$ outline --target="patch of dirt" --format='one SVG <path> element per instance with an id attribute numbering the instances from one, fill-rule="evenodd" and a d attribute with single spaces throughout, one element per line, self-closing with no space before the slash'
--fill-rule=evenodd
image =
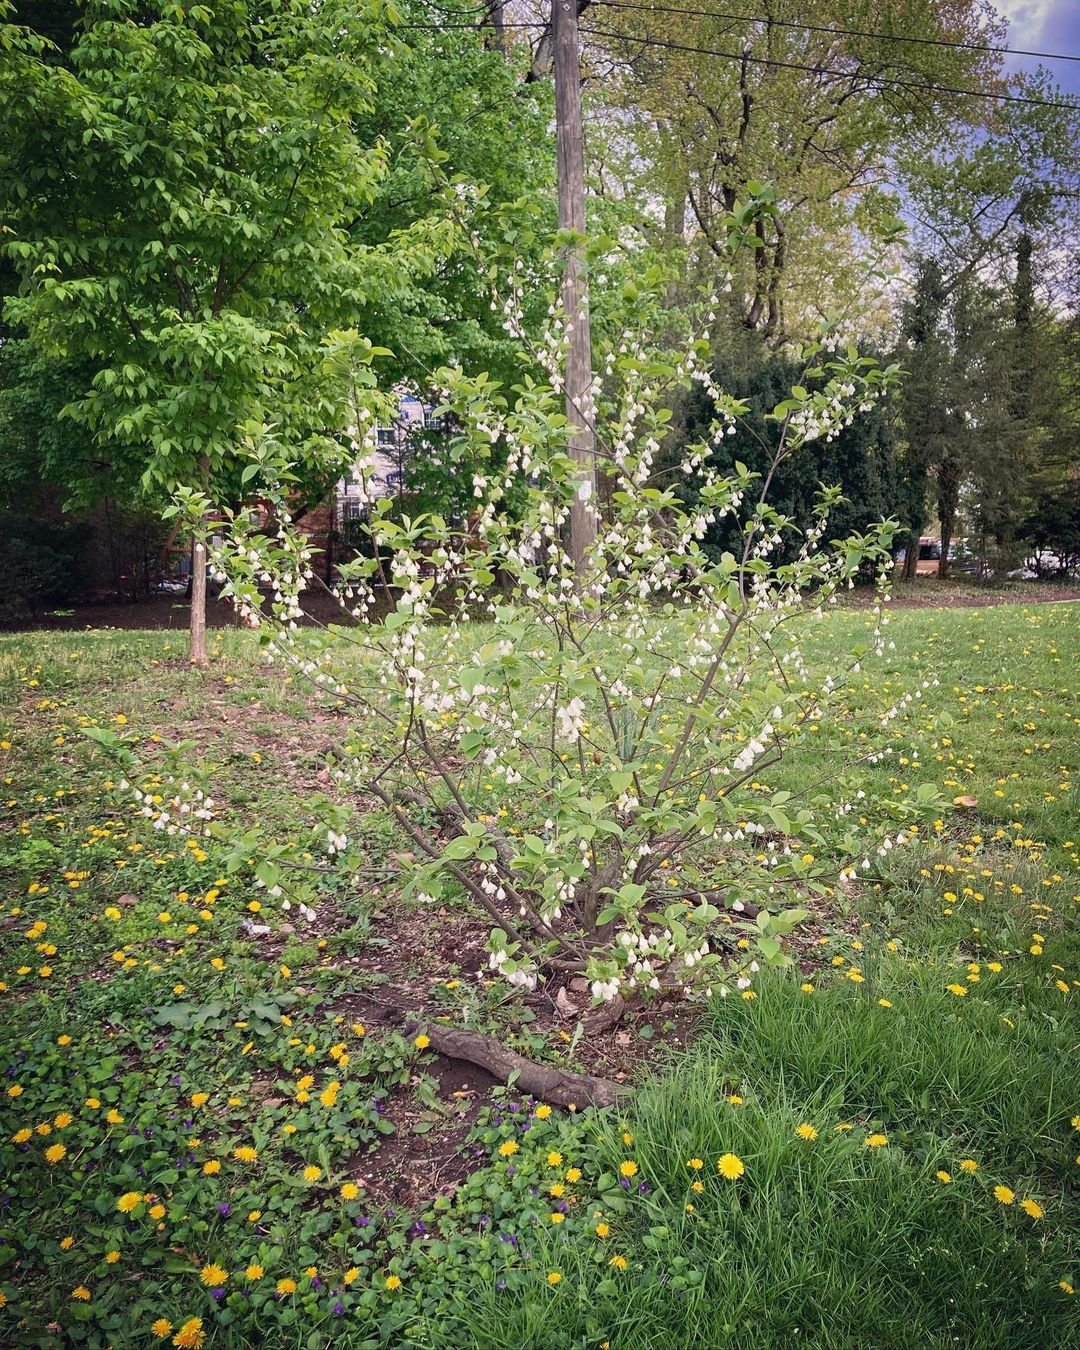
<path id="1" fill-rule="evenodd" d="M 140 602 L 100 601 L 76 605 L 70 610 L 45 613 L 33 619 L 0 624 L 0 630 L 17 631 L 80 631 L 91 629 L 164 630 L 185 634 L 189 626 L 190 602 L 179 594 L 162 594 Z M 320 586 L 302 594 L 301 603 L 307 624 L 346 624 L 350 622 L 347 612 Z M 214 629 L 243 629 L 247 627 L 229 601 L 207 596 L 207 627 Z"/>
<path id="2" fill-rule="evenodd" d="M 492 1035 L 530 1058 L 626 1084 L 658 1071 L 696 1038 L 704 1015 L 701 1006 L 671 995 L 650 1006 L 631 1007 L 617 1027 L 592 1037 L 576 1036 L 577 1019 L 591 1006 L 587 987 L 573 990 L 567 1003 L 563 977 L 547 980 L 526 996 L 492 997 L 502 986 L 489 978 L 486 950 L 487 922 L 465 912 L 388 900 L 375 887 L 371 892 L 378 906 L 371 916 L 372 943 L 353 956 L 329 958 L 325 965 L 348 976 L 352 989 L 325 1002 L 323 1011 L 363 1025 L 374 1035 L 382 1028 L 403 1030 L 435 1021 Z M 364 1186 L 373 1209 L 422 1209 L 440 1195 L 450 1195 L 474 1169 L 487 1163 L 486 1154 L 466 1149 L 467 1134 L 499 1082 L 489 1073 L 465 1061 L 431 1055 L 423 1069 L 435 1079 L 437 1107 L 426 1105 L 415 1088 L 396 1091 L 386 1102 L 386 1116 L 397 1128 L 373 1153 L 357 1155 L 351 1176 Z M 827 964 L 820 938 L 827 932 L 860 933 L 857 917 L 840 919 L 827 902 L 815 902 L 811 918 L 788 938 L 789 951 L 810 974 Z M 316 936 L 324 924 L 321 912 L 311 932 Z"/>
<path id="3" fill-rule="evenodd" d="M 941 580 L 936 577 L 918 577 L 914 582 L 896 582 L 889 605 L 890 609 L 989 607 L 1006 604 L 1032 604 L 1080 601 L 1080 587 L 1069 581 L 1019 581 L 993 587 L 978 583 L 967 577 Z M 874 591 L 868 587 L 860 587 L 842 598 L 845 607 L 868 608 L 874 601 Z"/>
<path id="4" fill-rule="evenodd" d="M 423 1105 L 413 1091 L 407 1095 L 396 1093 L 387 1102 L 383 1115 L 395 1126 L 395 1134 L 382 1137 L 375 1153 L 357 1155 L 349 1174 L 364 1189 L 366 1199 L 373 1209 L 423 1210 L 439 1197 L 451 1197 L 474 1169 L 488 1161 L 484 1150 L 469 1151 L 465 1144 L 473 1123 L 487 1103 L 498 1080 L 481 1068 L 453 1060 L 438 1059 L 425 1070 L 435 1082 L 434 1106 Z"/>
<path id="5" fill-rule="evenodd" d="M 1080 600 L 1080 586 L 1070 580 L 1019 581 L 993 587 L 980 584 L 968 577 L 941 580 L 934 576 L 922 576 L 911 582 L 897 582 L 890 607 L 895 609 L 918 608 L 980 607 L 1004 604 L 1030 604 Z M 0 624 L 0 631 L 81 631 L 89 629 L 167 630 L 185 633 L 189 623 L 189 602 L 181 596 L 170 594 L 135 603 L 99 602 L 77 605 L 70 611 L 46 613 L 34 619 Z M 350 624 L 348 614 L 320 585 L 301 595 L 302 625 Z M 229 601 L 207 597 L 207 626 L 213 629 L 246 628 Z M 874 593 L 871 587 L 861 587 L 842 598 L 845 606 L 864 607 L 873 603 Z M 377 604 L 374 613 L 387 607 Z"/>

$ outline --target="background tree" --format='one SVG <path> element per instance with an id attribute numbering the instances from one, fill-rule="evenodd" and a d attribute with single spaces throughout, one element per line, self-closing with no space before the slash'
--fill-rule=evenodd
<path id="1" fill-rule="evenodd" d="M 600 55 L 615 67 L 594 98 L 611 110 L 614 137 L 624 146 L 623 179 L 638 198 L 652 201 L 652 215 L 668 236 L 686 240 L 691 275 L 710 281 L 727 272 L 721 222 L 754 181 L 774 186 L 778 210 L 758 219 L 755 257 L 738 271 L 732 291 L 736 320 L 773 338 L 800 333 L 803 316 L 831 309 L 855 284 L 865 238 L 880 217 L 894 214 L 898 166 L 912 141 L 922 144 L 959 124 L 983 125 L 986 104 L 948 91 L 957 89 L 1006 90 L 998 55 L 906 39 L 991 43 L 1005 34 L 999 19 L 983 0 L 944 5 L 921 0 L 901 0 L 885 14 L 858 2 L 771 3 L 743 18 L 705 0 L 683 0 L 672 9 L 624 0 L 595 0 L 588 8 L 588 26 Z"/>
<path id="2" fill-rule="evenodd" d="M 7 27 L 0 162 L 9 255 L 18 269 L 21 293 L 6 303 L 8 321 L 22 325 L 39 354 L 68 361 L 84 380 L 64 409 L 102 445 L 131 447 L 139 459 L 142 490 L 169 496 L 178 486 L 195 487 L 202 515 L 234 499 L 245 472 L 244 427 L 267 421 L 298 442 L 322 436 L 325 406 L 321 383 L 323 337 L 363 315 L 381 315 L 388 330 L 460 243 L 462 223 L 443 198 L 438 149 L 426 124 L 403 125 L 393 100 L 379 120 L 376 97 L 404 50 L 392 32 L 394 14 L 379 0 L 311 7 L 288 0 L 255 6 L 239 0 L 209 8 L 92 0 L 64 67 L 42 44 Z M 405 217 L 391 215 L 388 193 L 401 187 L 407 177 L 418 197 Z M 192 660 L 205 661 L 201 605 L 192 605 Z M 429 334 L 441 315 L 427 313 Z"/>
<path id="3" fill-rule="evenodd" d="M 1059 296 L 1056 309 L 1037 303 L 1030 331 L 1030 352 L 1027 358 L 1033 382 L 1029 419 L 1034 449 L 1034 460 L 1021 504 L 1024 513 L 1017 532 L 1034 547 L 1036 568 L 1075 569 L 1080 563 L 1080 318 L 1077 311 L 1076 276 L 1071 277 L 1072 287 Z"/>
<path id="4" fill-rule="evenodd" d="M 368 110 L 354 117 L 355 132 L 363 144 L 382 140 L 387 150 L 386 167 L 369 207 L 354 222 L 350 234 L 356 244 L 370 249 L 423 222 L 436 210 L 449 211 L 461 229 L 459 244 L 429 267 L 402 271 L 393 287 L 368 292 L 353 321 L 373 342 L 391 350 L 382 367 L 388 380 L 400 378 L 425 391 L 435 368 L 452 360 L 508 380 L 516 377 L 519 363 L 501 308 L 493 308 L 491 267 L 496 257 L 534 273 L 546 240 L 556 227 L 554 143 L 550 133 L 553 93 L 547 82 L 525 82 L 527 52 L 491 50 L 484 45 L 486 15 L 469 11 L 463 21 L 420 0 L 405 0 L 397 42 L 378 70 Z M 538 285 L 526 295 L 526 320 L 537 331 L 547 306 L 546 289 Z"/>
<path id="5" fill-rule="evenodd" d="M 712 373 L 714 383 L 743 404 L 745 409 L 709 456 L 708 465 L 722 475 L 735 473 L 738 463 L 769 481 L 768 501 L 802 531 L 811 525 L 823 485 L 842 484 L 843 498 L 834 505 L 832 520 L 838 531 L 863 531 L 877 521 L 896 516 L 905 492 L 904 465 L 899 455 L 893 401 L 885 397 L 853 415 L 851 424 L 803 447 L 798 456 L 777 455 L 788 432 L 784 415 L 774 416 L 796 386 L 811 392 L 823 386 L 826 372 L 808 373 L 805 361 L 796 360 L 793 354 L 771 353 L 760 334 L 734 335 Z M 701 439 L 718 413 L 712 397 L 703 384 L 697 384 L 677 407 L 659 481 L 664 483 L 684 445 Z M 734 515 L 710 526 L 704 544 L 711 555 L 740 554 L 746 520 Z M 778 553 L 781 558 L 792 558 L 799 548 L 799 535 L 793 534 Z M 683 500 L 694 501 L 692 488 L 677 488 Z"/>

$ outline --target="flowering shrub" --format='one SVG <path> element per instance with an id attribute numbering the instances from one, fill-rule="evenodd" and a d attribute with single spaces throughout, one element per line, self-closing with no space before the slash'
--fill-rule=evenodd
<path id="1" fill-rule="evenodd" d="M 801 653 L 807 624 L 861 573 L 876 575 L 878 592 L 866 643 L 852 649 L 849 670 L 883 646 L 892 525 L 830 543 L 827 522 L 840 490 L 823 487 L 812 523 L 802 532 L 768 500 L 772 470 L 760 480 L 741 465 L 724 477 L 710 465 L 710 454 L 746 409 L 713 384 L 708 368 L 710 310 L 682 353 L 670 358 L 629 331 L 601 359 L 595 405 L 597 484 L 571 455 L 560 381 L 563 329 L 557 315 L 514 391 L 454 368 L 438 372 L 442 414 L 459 428 L 451 453 L 472 475 L 475 510 L 466 520 L 396 515 L 387 499 L 370 500 L 367 555 L 342 565 L 339 598 L 349 625 L 316 634 L 298 631 L 300 590 L 316 583 L 305 542 L 286 522 L 287 463 L 271 437 L 255 438 L 252 464 L 280 508 L 273 530 L 242 512 L 215 560 L 226 594 L 265 629 L 267 654 L 354 717 L 328 765 L 347 803 L 381 803 L 409 841 L 408 888 L 423 901 L 462 896 L 490 917 L 489 966 L 516 986 L 533 988 L 543 970 L 585 978 L 597 1004 L 664 985 L 745 988 L 760 963 L 785 963 L 780 938 L 804 917 L 803 901 L 837 876 L 815 864 L 823 830 L 850 818 L 851 803 L 838 792 L 821 811 L 785 792 L 759 798 L 757 776 L 816 732 L 844 681 L 844 670 L 812 681 Z M 798 386 L 771 412 L 780 429 L 774 467 L 814 438 L 833 436 L 876 398 L 893 376 L 853 350 L 838 351 L 827 332 L 804 352 L 809 387 Z M 343 463 L 356 463 L 363 491 L 373 474 L 379 394 L 370 377 L 371 349 L 339 334 L 327 358 L 343 372 Z M 717 414 L 707 437 L 685 449 L 677 472 L 659 466 L 672 391 L 697 381 L 709 389 Z M 353 805 L 325 803 L 321 842 L 330 866 L 350 867 Z M 310 903 L 284 849 L 261 850 L 257 875 L 270 892 Z M 582 508 L 596 530 L 584 573 L 575 570 L 565 540 L 573 512 Z M 710 527 L 727 517 L 739 522 L 741 549 L 715 557 L 706 544 Z M 853 864 L 894 840 L 846 826 Z M 507 326 L 517 332 L 521 279 L 507 304 Z"/>

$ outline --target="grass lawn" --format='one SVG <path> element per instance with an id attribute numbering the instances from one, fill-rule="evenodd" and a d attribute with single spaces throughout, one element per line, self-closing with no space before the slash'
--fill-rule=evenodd
<path id="1" fill-rule="evenodd" d="M 885 708 L 918 693 L 890 730 L 889 754 L 864 772 L 898 813 L 929 782 L 953 805 L 920 828 L 920 842 L 874 860 L 796 940 L 801 965 L 704 1010 L 688 1049 L 676 1049 L 684 1010 L 654 1007 L 595 1047 L 487 980 L 467 916 L 408 904 L 395 894 L 393 856 L 403 845 L 376 815 L 359 822 L 368 858 L 358 885 L 327 894 L 311 926 L 226 870 L 221 845 L 156 832 L 116 791 L 117 769 L 81 733 L 94 723 L 122 730 L 165 772 L 172 742 L 187 740 L 212 766 L 213 795 L 224 818 L 302 840 L 340 718 L 315 708 L 278 672 L 258 667 L 250 635 L 219 630 L 208 675 L 186 668 L 181 637 L 167 632 L 54 633 L 0 638 L 0 775 L 3 779 L 0 934 L 0 1344 L 36 1346 L 503 1347 L 1068 1347 L 1080 1339 L 1080 889 L 1080 606 L 1063 604 L 897 612 L 889 632 L 896 647 L 867 668 L 819 739 L 770 772 L 761 793 L 825 786 Z M 540 1059 L 634 1073 L 641 1084 L 623 1114 L 553 1111 L 441 1061 L 379 1017 L 389 993 L 432 1018 L 490 1030 Z M 860 617 L 833 613 L 807 651 L 823 669 L 841 663 Z"/>

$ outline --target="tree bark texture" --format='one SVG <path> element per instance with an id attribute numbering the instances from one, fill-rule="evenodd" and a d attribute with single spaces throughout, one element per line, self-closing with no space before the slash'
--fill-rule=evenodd
<path id="1" fill-rule="evenodd" d="M 458 1028 L 449 1028 L 434 1024 L 425 1024 L 423 1030 L 434 1050 L 450 1058 L 461 1059 L 480 1066 L 505 1083 L 514 1077 L 514 1086 L 524 1093 L 565 1108 L 583 1108 L 587 1106 L 611 1106 L 631 1091 L 627 1086 L 587 1074 L 577 1074 L 534 1062 L 510 1050 L 494 1038 Z"/>

